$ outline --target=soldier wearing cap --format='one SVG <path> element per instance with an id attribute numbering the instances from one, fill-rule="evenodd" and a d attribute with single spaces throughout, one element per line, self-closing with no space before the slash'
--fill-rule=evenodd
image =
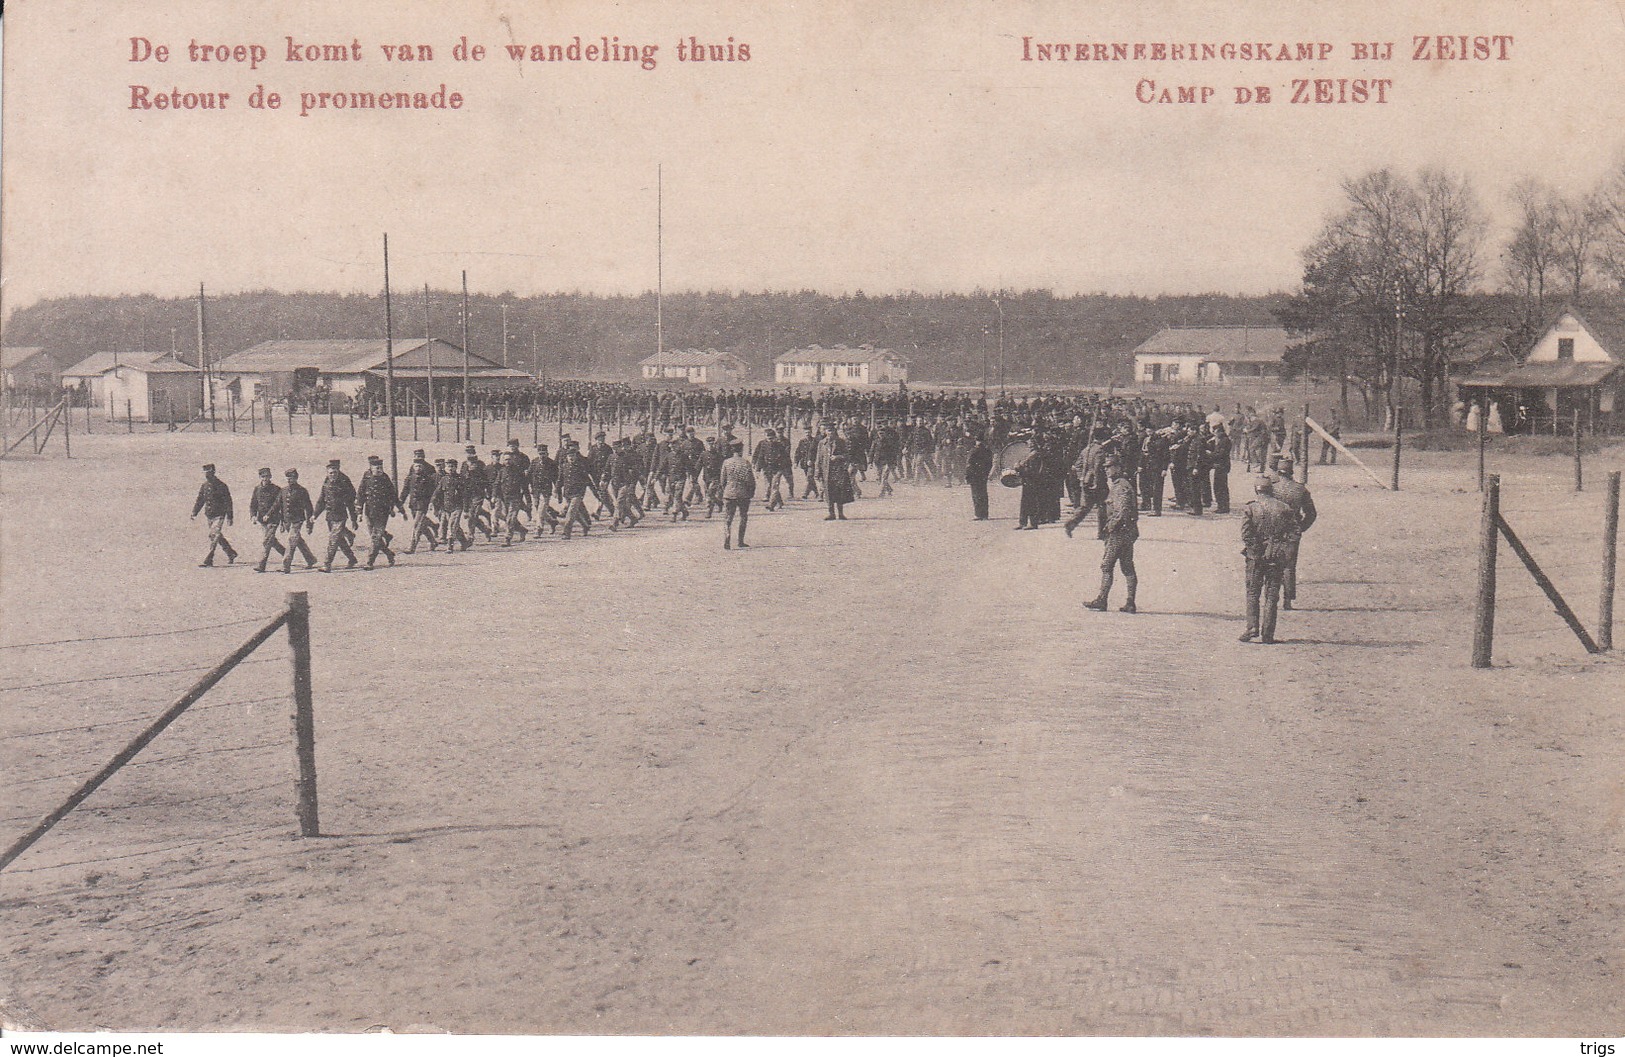
<path id="1" fill-rule="evenodd" d="M 806 475 L 806 483 L 801 498 L 819 497 L 815 468 L 818 445 L 818 441 L 809 425 L 805 430 L 804 436 L 797 444 L 794 451 L 794 463 Z M 886 477 L 889 464 L 882 459 L 880 467 L 884 494 L 887 487 Z"/>
<path id="2" fill-rule="evenodd" d="M 364 569 L 373 570 L 378 555 L 383 554 L 391 567 L 396 564 L 396 557 L 389 545 L 392 539 L 387 527 L 389 516 L 398 509 L 404 516 L 405 512 L 399 501 L 392 481 L 384 469 L 381 456 L 373 455 L 368 458 L 368 469 L 363 475 L 358 491 L 359 506 L 367 522 L 371 547 Z"/>
<path id="3" fill-rule="evenodd" d="M 736 514 L 738 518 L 738 547 L 748 548 L 745 538 L 750 504 L 756 489 L 756 479 L 751 463 L 744 457 L 744 445 L 743 441 L 733 440 L 730 445 L 730 455 L 722 464 L 720 478 L 725 520 L 724 549 L 732 549 L 733 527 Z"/>
<path id="4" fill-rule="evenodd" d="M 306 533 L 314 528 L 314 511 L 308 490 L 299 483 L 297 469 L 288 469 L 285 473 L 286 484 L 282 489 L 277 511 L 277 520 L 283 531 L 289 533 L 282 568 L 284 574 L 290 573 L 293 559 L 296 553 L 303 557 L 307 569 L 315 568 L 316 558 L 304 538 Z"/>
<path id="5" fill-rule="evenodd" d="M 783 506 L 785 502 L 780 485 L 779 456 L 775 430 L 770 427 L 765 430 L 764 439 L 757 444 L 753 457 L 754 468 L 763 474 L 767 484 L 768 495 L 764 509 L 770 512 Z"/>
<path id="6" fill-rule="evenodd" d="M 200 512 L 204 513 L 209 529 L 209 549 L 199 567 L 213 567 L 216 548 L 224 550 L 229 564 L 235 562 L 237 554 L 223 534 L 225 527 L 232 524 L 234 516 L 233 503 L 229 487 L 216 476 L 216 467 L 212 463 L 203 465 L 204 480 L 200 488 L 191 516 L 194 520 Z"/>
<path id="7" fill-rule="evenodd" d="M 993 455 L 982 432 L 975 433 L 974 444 L 970 451 L 965 464 L 965 477 L 970 489 L 973 505 L 973 519 L 978 520 L 989 520 L 988 480 L 993 468 Z"/>
<path id="8" fill-rule="evenodd" d="M 1106 611 L 1113 583 L 1115 566 L 1122 569 L 1127 589 L 1127 598 L 1120 611 L 1127 613 L 1136 613 L 1137 573 L 1134 561 L 1134 546 L 1139 534 L 1137 525 L 1138 505 L 1134 487 L 1121 462 L 1114 458 L 1107 458 L 1104 471 L 1109 483 L 1098 534 L 1104 542 L 1100 591 L 1096 598 L 1085 604 L 1086 608 Z"/>
<path id="9" fill-rule="evenodd" d="M 574 527 L 580 525 L 583 536 L 590 532 L 591 521 L 585 510 L 584 499 L 589 487 L 589 475 L 585 459 L 575 441 L 567 440 L 559 457 L 559 485 L 561 497 L 567 504 L 563 536 L 565 540 L 571 539 Z"/>
<path id="10" fill-rule="evenodd" d="M 444 471 L 439 477 L 433 503 L 441 514 L 441 543 L 445 545 L 448 554 L 455 553 L 458 545 L 463 552 L 470 548 L 469 536 L 464 527 L 464 521 L 467 515 L 466 505 L 466 483 L 455 459 L 444 460 Z"/>
<path id="11" fill-rule="evenodd" d="M 642 474 L 642 468 L 636 452 L 630 439 L 622 436 L 613 445 L 606 472 L 608 483 L 615 500 L 615 515 L 610 528 L 615 529 L 624 524 L 628 527 L 635 526 L 643 516 L 636 497 L 636 485 Z"/>
<path id="12" fill-rule="evenodd" d="M 414 460 L 403 484 L 399 499 L 400 505 L 404 507 L 412 521 L 412 538 L 406 553 L 415 553 L 419 540 L 427 539 L 432 551 L 438 547 L 437 535 L 439 526 L 430 515 L 437 482 L 437 470 L 428 463 L 424 450 L 418 449 L 413 452 Z M 437 460 L 439 464 L 443 471 L 444 460 Z"/>
<path id="13" fill-rule="evenodd" d="M 529 473 L 529 488 L 535 507 L 536 516 L 556 526 L 557 516 L 551 509 L 550 502 L 556 488 L 558 471 L 556 461 L 550 456 L 548 445 L 540 443 L 536 445 L 536 455 L 530 460 Z"/>
<path id="14" fill-rule="evenodd" d="M 329 534 L 327 550 L 321 571 L 331 573 L 334 558 L 341 550 L 347 560 L 347 568 L 353 568 L 359 563 L 351 546 L 354 531 L 358 526 L 356 511 L 356 490 L 347 475 L 342 472 L 340 460 L 334 459 L 328 462 L 328 474 L 322 485 L 313 517 L 325 514 Z"/>
<path id="15" fill-rule="evenodd" d="M 468 517 L 467 534 L 471 539 L 475 531 L 483 532 L 488 541 L 494 541 L 493 527 L 485 515 L 485 502 L 490 490 L 489 472 L 485 463 L 479 458 L 477 448 L 471 444 L 465 447 L 465 458 L 462 471 L 464 510 Z"/>
<path id="16" fill-rule="evenodd" d="M 1275 483 L 1270 477 L 1259 477 L 1255 483 L 1256 497 L 1244 507 L 1241 534 L 1246 565 L 1246 629 L 1240 637 L 1244 643 L 1259 639 L 1266 644 L 1274 643 L 1279 601 L 1284 573 L 1294 559 L 1299 536 L 1299 522 L 1291 507 L 1273 493 Z"/>
<path id="17" fill-rule="evenodd" d="M 255 572 L 264 573 L 273 550 L 279 554 L 287 553 L 278 538 L 279 523 L 278 512 L 282 489 L 274 483 L 271 468 L 265 467 L 258 470 L 259 480 L 251 496 L 250 511 L 251 521 L 263 527 L 263 551 L 261 559 L 255 567 Z"/>
<path id="18" fill-rule="evenodd" d="M 1088 443 L 1071 469 L 1080 481 L 1081 505 L 1064 523 L 1064 530 L 1069 538 L 1092 510 L 1097 510 L 1097 530 L 1105 517 L 1105 505 L 1110 483 L 1105 471 L 1105 463 L 1108 453 L 1110 433 L 1103 427 L 1096 427 Z"/>
<path id="19" fill-rule="evenodd" d="M 1301 543 L 1301 536 L 1311 528 L 1319 516 L 1307 486 L 1293 479 L 1294 461 L 1290 454 L 1282 454 L 1277 460 L 1277 474 L 1272 478 L 1273 494 L 1291 509 L 1298 525 L 1298 532 L 1292 548 L 1291 559 L 1283 571 L 1282 608 L 1292 610 L 1296 602 L 1297 573 L 1296 569 Z"/>
<path id="20" fill-rule="evenodd" d="M 493 493 L 501 520 L 505 530 L 504 547 L 511 546 L 516 531 L 522 543 L 529 533 L 521 520 L 526 483 L 526 477 L 512 458 L 512 453 L 502 455 L 493 484 Z"/>
<path id="21" fill-rule="evenodd" d="M 673 521 L 689 519 L 690 513 L 687 496 L 687 487 L 690 475 L 688 450 L 685 442 L 674 440 L 662 442 L 664 462 L 661 467 L 664 484 L 667 490 L 667 508 Z"/>

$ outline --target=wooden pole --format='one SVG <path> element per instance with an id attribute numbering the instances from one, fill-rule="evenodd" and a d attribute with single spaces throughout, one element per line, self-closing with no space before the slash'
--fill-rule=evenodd
<path id="1" fill-rule="evenodd" d="M 415 442 L 419 441 L 418 428 L 419 430 L 418 417 L 417 398 L 415 392 L 409 390 L 407 394 L 412 419 L 413 441 Z"/>
<path id="2" fill-rule="evenodd" d="M 1583 491 L 1583 480 L 1580 417 L 1579 409 L 1575 407 L 1573 414 L 1573 455 L 1574 489 L 1577 493 Z"/>
<path id="3" fill-rule="evenodd" d="M 398 441 L 395 414 L 393 360 L 393 323 L 388 254 L 388 238 L 385 232 L 383 239 L 384 296 L 386 319 L 386 350 L 385 399 L 390 449 L 390 475 L 393 482 L 399 482 L 398 463 Z"/>
<path id="4" fill-rule="evenodd" d="M 288 621 L 290 614 L 284 611 L 259 630 L 241 646 L 202 677 L 168 709 L 134 739 L 95 775 L 84 783 L 47 817 L 0 855 L 0 870 L 9 865 L 132 759 L 188 708 Z"/>
<path id="5" fill-rule="evenodd" d="M 1310 451 L 1311 447 L 1311 434 L 1308 424 L 1310 417 L 1310 406 L 1306 403 L 1303 407 L 1303 415 L 1299 430 L 1302 437 L 1303 450 L 1302 471 L 1301 479 L 1302 483 L 1307 484 L 1309 480 Z"/>
<path id="6" fill-rule="evenodd" d="M 1479 540 L 1477 590 L 1475 604 L 1474 631 L 1471 665 L 1475 668 L 1490 668 L 1493 641 L 1496 593 L 1497 527 L 1500 521 L 1499 506 L 1499 475 L 1489 475 L 1483 498 Z"/>
<path id="7" fill-rule="evenodd" d="M 1583 626 L 1561 595 L 1504 518 L 1498 518 L 1499 529 L 1511 548 L 1523 563 L 1560 616 L 1574 633 L 1588 652 L 1594 654 L 1602 651 Z"/>
<path id="8" fill-rule="evenodd" d="M 470 415 L 469 396 L 470 355 L 469 350 L 469 319 L 467 273 L 463 269 L 462 274 L 462 333 L 464 357 L 463 362 L 462 416 L 466 421 Z M 468 438 L 472 439 L 471 425 L 465 427 Z"/>
<path id="9" fill-rule="evenodd" d="M 1485 488 L 1487 420 L 1488 405 L 1486 400 L 1480 400 L 1480 414 L 1477 435 L 1477 469 L 1478 491 L 1483 492 Z"/>
<path id="10" fill-rule="evenodd" d="M 293 698 L 294 711 L 292 716 L 298 771 L 296 783 L 297 806 L 296 810 L 302 837 L 317 837 L 319 833 L 310 647 L 309 602 L 306 592 L 289 592 L 286 619 L 292 658 Z"/>
<path id="11" fill-rule="evenodd" d="M 330 439 L 336 437 L 336 422 L 332 402 L 331 391 L 326 398 L 330 432 Z"/>
<path id="12" fill-rule="evenodd" d="M 71 458 L 71 408 L 68 398 L 65 394 L 61 406 L 61 416 L 63 424 L 63 432 L 66 457 Z"/>
<path id="13" fill-rule="evenodd" d="M 1393 434 L 1393 456 L 1391 484 L 1391 490 L 1397 492 L 1400 487 L 1400 475 L 1402 440 L 1402 409 L 1396 405 L 1394 411 Z"/>
<path id="14" fill-rule="evenodd" d="M 133 434 L 133 405 L 131 400 L 126 399 L 127 425 L 127 433 Z"/>
<path id="15" fill-rule="evenodd" d="M 314 415 L 314 395 L 313 393 L 307 403 L 307 437 L 313 437 Z"/>
<path id="16" fill-rule="evenodd" d="M 1613 621 L 1621 481 L 1621 471 L 1611 471 L 1608 477 L 1607 496 L 1605 501 L 1604 546 L 1597 643 L 1603 650 L 1611 650 L 1613 646 Z"/>

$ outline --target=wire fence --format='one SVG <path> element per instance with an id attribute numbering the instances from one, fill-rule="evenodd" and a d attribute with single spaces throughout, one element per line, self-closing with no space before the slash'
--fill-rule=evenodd
<path id="1" fill-rule="evenodd" d="M 194 625 L 5 645 L 5 672 L 13 675 L 0 690 L 6 703 L 7 727 L 0 735 L 0 759 L 8 776 L 8 810 L 0 819 L 0 833 L 15 839 L 0 860 L 4 868 L 56 826 L 37 858 L 60 866 L 143 853 L 140 848 L 215 839 L 223 824 L 286 819 L 289 798 L 273 794 L 303 775 L 304 761 L 287 735 L 287 712 L 274 705 L 300 699 L 299 646 L 290 626 L 290 648 L 272 635 L 292 623 L 304 596 L 294 595 L 284 613 Z M 136 670 L 113 671 L 132 641 L 165 640 L 162 649 L 181 662 Z M 32 652 L 49 655 L 32 664 L 66 677 L 18 681 L 14 671 Z M 263 627 L 234 651 L 231 630 L 257 623 Z M 152 751 L 147 745 L 161 736 L 162 744 Z M 308 695 L 308 655 L 304 686 Z"/>

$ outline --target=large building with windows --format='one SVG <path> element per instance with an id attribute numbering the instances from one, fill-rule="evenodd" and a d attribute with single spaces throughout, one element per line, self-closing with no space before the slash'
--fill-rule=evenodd
<path id="1" fill-rule="evenodd" d="M 841 344 L 828 349 L 815 344 L 805 348 L 792 350 L 776 358 L 774 381 L 781 384 L 826 385 L 868 385 L 904 383 L 908 381 L 909 360 L 895 353 L 866 344 L 853 349 Z"/>
<path id="2" fill-rule="evenodd" d="M 1465 400 L 1485 407 L 1495 403 L 1499 419 L 1509 431 L 1569 431 L 1575 428 L 1598 432 L 1618 432 L 1625 423 L 1625 307 L 1613 304 L 1593 304 L 1582 307 L 1569 305 L 1557 312 L 1535 339 L 1521 363 L 1485 363 L 1457 383 Z"/>
<path id="3" fill-rule="evenodd" d="M 1165 327 L 1135 349 L 1135 384 L 1142 386 L 1167 385 L 1226 385 L 1275 383 L 1281 379 L 1284 356 L 1291 340 L 1284 328 L 1241 326 Z"/>
<path id="4" fill-rule="evenodd" d="M 713 349 L 665 349 L 640 361 L 641 378 L 646 381 L 683 381 L 697 385 L 733 385 L 744 381 L 748 371 L 748 363 L 738 355 Z"/>

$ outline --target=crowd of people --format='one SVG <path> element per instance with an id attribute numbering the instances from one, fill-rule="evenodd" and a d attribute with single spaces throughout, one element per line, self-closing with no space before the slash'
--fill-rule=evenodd
<path id="1" fill-rule="evenodd" d="M 347 568 L 373 569 L 425 547 L 448 554 L 465 553 L 481 539 L 507 548 L 544 533 L 567 540 L 598 528 L 620 532 L 652 516 L 688 521 L 703 503 L 705 518 L 723 515 L 725 548 L 746 548 L 751 505 L 760 493 L 767 511 L 815 498 L 837 522 L 868 485 L 885 497 L 899 481 L 969 485 L 973 519 L 989 519 L 988 483 L 997 468 L 1004 483 L 1021 488 L 1017 531 L 1062 522 L 1063 500 L 1072 508 L 1062 527 L 1069 538 L 1094 512 L 1097 537 L 1105 542 L 1101 589 L 1087 607 L 1104 610 L 1119 570 L 1127 586 L 1126 612 L 1135 612 L 1138 580 L 1133 553 L 1140 513 L 1159 518 L 1167 508 L 1197 516 L 1232 513 L 1230 476 L 1237 462 L 1261 475 L 1243 512 L 1244 550 L 1248 557 L 1249 639 L 1274 640 L 1275 597 L 1290 610 L 1295 594 L 1295 540 L 1315 521 L 1312 499 L 1293 473 L 1294 453 L 1308 454 L 1308 437 L 1289 423 L 1282 407 L 1265 414 L 1239 406 L 1235 413 L 1095 394 L 1038 396 L 988 404 L 956 396 L 922 404 L 891 404 L 861 393 L 845 406 L 800 414 L 792 401 L 763 419 L 762 437 L 749 450 L 732 416 L 702 440 L 696 421 L 661 418 L 659 404 L 640 417 L 635 433 L 612 441 L 598 430 L 586 446 L 561 432 L 557 453 L 541 442 L 528 454 L 515 439 L 483 460 L 473 444 L 460 457 L 431 459 L 419 448 L 401 483 L 394 482 L 375 455 L 357 485 L 333 459 L 314 500 L 291 468 L 278 485 L 270 468 L 262 468 L 247 511 L 261 538 L 257 572 L 266 572 L 277 554 L 285 574 L 300 557 L 309 569 L 318 564 L 306 538 L 320 520 L 327 528 L 323 573 L 342 555 Z M 209 522 L 209 547 L 202 566 L 239 557 L 224 533 L 236 516 L 230 489 L 209 464 L 192 512 Z M 397 514 L 406 520 L 407 543 L 398 549 L 389 523 Z M 368 539 L 364 566 L 355 544 L 364 523 Z M 1293 528 L 1291 562 L 1276 538 Z"/>

